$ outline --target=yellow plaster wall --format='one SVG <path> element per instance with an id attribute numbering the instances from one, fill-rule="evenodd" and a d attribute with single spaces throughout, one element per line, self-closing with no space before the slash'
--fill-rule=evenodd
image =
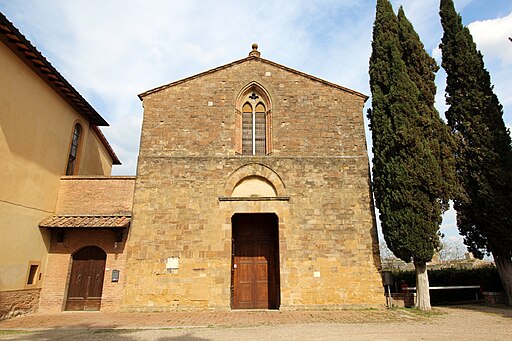
<path id="1" fill-rule="evenodd" d="M 42 283 L 37 276 L 33 286 L 25 286 L 30 262 L 41 262 L 46 259 L 47 251 L 47 246 L 49 246 L 50 236 L 48 231 L 37 228 L 37 223 L 49 215 L 48 212 L 30 209 L 10 204 L 4 202 L 0 202 L 0 233 L 2 240 L 2 244 L 0 248 L 0 291 L 7 290 L 13 290 L 35 288 L 40 288 Z M 45 271 L 40 268 L 40 272 Z"/>
<path id="2" fill-rule="evenodd" d="M 38 223 L 54 211 L 61 176 L 65 171 L 69 146 L 74 123 L 79 120 L 83 127 L 82 149 L 79 174 L 82 169 L 88 173 L 97 172 L 101 175 L 110 174 L 110 168 L 105 166 L 105 153 L 91 135 L 88 122 L 70 107 L 65 101 L 4 45 L 0 43 L 0 217 L 0 232 L 1 236 L 0 259 L 0 291 L 24 289 L 29 261 L 40 261 L 44 272 L 49 245 L 45 231 L 38 229 Z M 93 151 L 98 155 L 87 155 Z"/>
<path id="3" fill-rule="evenodd" d="M 79 175 L 110 175 L 112 167 L 112 160 L 104 146 L 99 139 L 96 133 L 91 129 L 88 133 L 88 137 L 85 141 L 82 152 L 82 161 L 84 163 L 79 166 Z"/>

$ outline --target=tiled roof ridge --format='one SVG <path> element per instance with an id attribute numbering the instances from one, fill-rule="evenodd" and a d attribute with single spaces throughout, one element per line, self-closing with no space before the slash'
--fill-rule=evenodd
<path id="1" fill-rule="evenodd" d="M 62 175 L 59 180 L 135 180 L 137 176 L 117 175 Z"/>
<path id="2" fill-rule="evenodd" d="M 69 104 L 90 122 L 98 126 L 108 126 L 108 124 L 103 118 L 61 74 L 56 69 L 42 54 L 7 18 L 4 14 L 0 12 L 0 40 L 23 61 L 30 68 L 37 74 Z"/>
<path id="3" fill-rule="evenodd" d="M 4 14 L 0 12 L 0 40 L 28 66 L 32 70 L 66 101 L 70 106 L 87 119 L 112 158 L 115 165 L 120 165 L 121 163 L 108 141 L 97 126 L 107 126 L 109 125 L 97 111 L 92 106 L 58 71 L 43 55 L 7 18 Z"/>
<path id="4" fill-rule="evenodd" d="M 50 217 L 46 218 L 47 219 L 58 217 L 64 218 L 81 217 L 87 218 L 88 217 L 96 218 L 99 217 L 99 218 L 103 217 L 107 218 L 112 217 L 112 218 L 119 217 L 131 217 L 131 212 L 129 213 L 109 214 L 54 214 Z"/>
<path id="5" fill-rule="evenodd" d="M 65 215 L 55 215 L 42 220 L 39 224 L 39 228 L 125 228 L 129 226 L 131 222 L 131 215 L 108 215 L 100 216 L 78 215 L 67 216 Z"/>

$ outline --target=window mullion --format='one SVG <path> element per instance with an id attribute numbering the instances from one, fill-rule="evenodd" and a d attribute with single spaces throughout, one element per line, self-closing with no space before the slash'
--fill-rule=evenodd
<path id="1" fill-rule="evenodd" d="M 255 155 L 256 153 L 256 117 L 255 110 L 253 107 L 252 114 L 252 155 Z"/>

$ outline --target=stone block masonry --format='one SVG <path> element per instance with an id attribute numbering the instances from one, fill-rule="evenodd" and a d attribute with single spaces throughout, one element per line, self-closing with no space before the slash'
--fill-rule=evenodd
<path id="1" fill-rule="evenodd" d="M 135 192 L 132 225 L 127 245 L 126 280 L 124 289 L 122 309 L 130 311 L 160 311 L 180 309 L 208 309 L 225 310 L 233 307 L 233 235 L 232 216 L 238 213 L 274 213 L 278 216 L 279 309 L 337 309 L 345 307 L 383 305 L 385 301 L 381 282 L 378 243 L 370 190 L 369 170 L 362 113 L 365 96 L 257 57 L 250 57 L 245 59 L 142 94 L 145 109 Z M 272 148 L 266 156 L 238 155 L 239 138 L 236 125 L 236 103 L 239 92 L 249 84 L 256 84 L 267 91 L 272 104 Z M 242 198 L 232 197 L 233 189 L 247 178 L 258 178 L 276 190 L 275 197 L 258 197 L 258 193 Z M 169 259 L 176 264 L 176 268 L 168 269 Z"/>

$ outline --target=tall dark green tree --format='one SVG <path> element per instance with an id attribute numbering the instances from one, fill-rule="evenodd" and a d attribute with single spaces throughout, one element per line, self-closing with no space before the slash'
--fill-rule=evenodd
<path id="1" fill-rule="evenodd" d="M 481 257 L 486 253 L 492 253 L 504 287 L 508 297 L 509 305 L 512 305 L 512 154 L 511 139 L 503 120 L 503 109 L 493 91 L 489 74 L 485 68 L 482 55 L 477 49 L 468 28 L 463 26 L 461 17 L 456 12 L 452 0 L 440 0 L 440 15 L 444 33 L 440 47 L 442 51 L 442 65 L 447 74 L 446 100 L 449 107 L 446 113 L 447 119 L 457 143 L 456 155 L 458 179 L 461 185 L 461 190 L 453 202 L 457 213 L 457 224 L 468 248 L 476 257 Z"/>
<path id="2" fill-rule="evenodd" d="M 408 74 L 419 90 L 418 104 L 419 122 L 419 128 L 428 147 L 437 160 L 439 167 L 430 171 L 437 173 L 436 184 L 429 189 L 440 204 L 440 208 L 444 213 L 449 207 L 449 200 L 454 192 L 456 187 L 455 162 L 453 151 L 455 145 L 448 126 L 441 118 L 435 107 L 435 98 L 436 94 L 435 75 L 439 68 L 434 58 L 429 55 L 410 21 L 406 17 L 403 7 L 400 7 L 398 12 L 399 36 L 402 58 L 407 68 Z"/>
<path id="3" fill-rule="evenodd" d="M 432 105 L 436 87 L 432 84 L 437 66 L 424 50 L 419 38 L 406 18 L 402 11 L 400 24 L 388 0 L 378 0 L 373 31 L 372 52 L 370 60 L 370 84 L 372 95 L 372 108 L 368 113 L 373 142 L 373 187 L 376 203 L 379 210 L 383 233 L 388 246 L 396 256 L 407 262 L 413 261 L 416 268 L 418 297 L 416 307 L 426 310 L 430 309 L 430 302 L 426 264 L 432 257 L 439 244 L 439 226 L 442 220 L 442 212 L 446 208 L 449 195 L 449 186 L 443 177 L 445 170 L 450 167 L 440 162 L 440 155 L 446 152 L 446 130 Z"/>

